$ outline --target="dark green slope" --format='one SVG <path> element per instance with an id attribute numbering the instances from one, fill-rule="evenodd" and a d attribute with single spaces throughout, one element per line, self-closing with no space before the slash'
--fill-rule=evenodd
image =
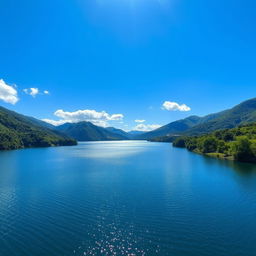
<path id="1" fill-rule="evenodd" d="M 93 141 L 114 140 L 124 140 L 128 139 L 127 137 L 120 133 L 120 130 L 118 133 L 114 133 L 114 130 L 118 130 L 120 129 L 111 128 L 111 129 L 100 127 L 95 125 L 90 122 L 82 121 L 84 122 L 74 123 L 67 123 L 57 127 L 56 129 L 66 134 L 79 141 Z"/>
<path id="2" fill-rule="evenodd" d="M 186 131 L 197 124 L 200 123 L 201 119 L 200 117 L 196 116 L 190 116 L 190 117 L 180 120 L 170 123 L 157 129 L 150 132 L 147 132 L 134 137 L 136 139 L 140 139 L 142 140 L 147 139 L 151 139 L 157 137 L 172 135 L 179 134 Z"/>
<path id="3" fill-rule="evenodd" d="M 236 106 L 231 109 L 224 111 L 220 113 L 214 118 L 206 122 L 197 125 L 193 127 L 186 132 L 186 134 L 191 135 L 197 135 L 211 132 L 217 130 L 221 129 L 232 128 L 249 123 L 254 122 L 256 121 L 256 98 L 254 98 L 243 102 Z"/>
<path id="4" fill-rule="evenodd" d="M 119 129 L 112 127 L 108 127 L 104 129 L 106 129 L 106 130 L 114 134 L 116 134 L 122 137 L 124 138 L 122 139 L 127 139 L 127 140 L 131 139 L 132 136 L 128 133 L 122 130 L 123 129 Z"/>
<path id="5" fill-rule="evenodd" d="M 34 124 L 39 125 L 39 126 L 53 130 L 57 129 L 55 128 L 57 127 L 51 124 L 35 118 L 34 117 L 26 116 L 26 119 L 33 123 Z"/>
<path id="6" fill-rule="evenodd" d="M 118 135 L 124 136 L 122 137 L 128 140 L 132 140 L 136 138 L 136 137 L 145 133 L 146 132 L 133 130 L 132 131 L 126 132 L 121 129 L 119 129 L 112 127 L 109 127 L 105 128 L 105 129 L 115 134 L 120 134 Z"/>
<path id="7" fill-rule="evenodd" d="M 173 143 L 173 147 L 179 147 L 186 148 L 191 151 L 202 154 L 205 154 L 209 156 L 216 157 L 224 159 L 241 161 L 246 162 L 256 162 L 256 123 L 252 123 L 245 125 L 230 129 L 218 130 L 211 133 L 206 134 L 198 136 L 183 136 L 176 138 Z"/>
<path id="8" fill-rule="evenodd" d="M 64 135 L 59 132 L 47 128 L 47 123 L 43 126 L 41 125 L 43 122 L 39 120 L 19 114 L 4 108 L 0 106 L 0 150 L 16 149 L 20 148 L 35 147 L 41 147 L 69 145 L 75 145 L 76 141 Z"/>
<path id="9" fill-rule="evenodd" d="M 221 112 L 208 115 L 204 117 L 191 116 L 185 119 L 174 122 L 147 133 L 143 135 L 143 139 L 147 139 L 151 140 L 156 138 L 156 140 L 163 141 L 168 140 L 168 137 L 179 135 L 198 135 L 208 133 L 216 130 L 229 128 L 233 128 L 238 126 L 256 121 L 256 98 L 254 98 L 243 102 L 231 109 L 227 110 Z M 166 138 L 160 138 L 164 136 Z"/>

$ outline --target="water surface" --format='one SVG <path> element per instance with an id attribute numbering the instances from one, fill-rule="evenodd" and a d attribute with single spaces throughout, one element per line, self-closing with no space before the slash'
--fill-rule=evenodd
<path id="1" fill-rule="evenodd" d="M 50 256 L 89 255 L 118 255 L 205 256 L 256 256 L 256 165 L 236 163 L 207 158 L 182 149 L 174 148 L 169 144 L 138 141 L 126 142 L 96 142 L 80 143 L 79 146 L 20 150 L 0 152 L 0 256 Z"/>

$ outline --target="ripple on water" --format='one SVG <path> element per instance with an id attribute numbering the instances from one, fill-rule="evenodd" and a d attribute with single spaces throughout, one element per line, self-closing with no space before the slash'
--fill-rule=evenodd
<path id="1" fill-rule="evenodd" d="M 251 171 L 248 176 L 243 174 L 248 165 L 236 165 L 240 170 L 238 174 L 233 166 L 217 161 L 205 161 L 202 157 L 180 149 L 171 148 L 168 144 L 140 142 L 99 142 L 95 143 L 82 143 L 75 147 L 63 147 L 44 149 L 34 149 L 6 152 L 0 156 L 0 256 L 18 256 L 22 255 L 35 256 L 107 255 L 166 256 L 217 256 L 255 256 L 256 247 L 255 243 L 256 231 L 255 213 L 256 205 L 256 172 Z"/>
<path id="2" fill-rule="evenodd" d="M 160 253 L 160 246 L 152 241 L 151 239 L 145 240 L 145 236 L 139 236 L 135 226 L 128 223 L 124 224 L 117 222 L 108 223 L 107 218 L 98 215 L 97 220 L 97 224 L 90 226 L 88 231 L 86 240 L 81 242 L 81 243 L 73 252 L 73 254 L 78 255 L 127 255 L 131 256 L 140 255 L 142 256 L 150 254 L 151 255 L 156 255 Z M 143 230 L 142 233 L 148 233 L 148 230 Z M 147 244 L 147 246 L 144 245 Z"/>

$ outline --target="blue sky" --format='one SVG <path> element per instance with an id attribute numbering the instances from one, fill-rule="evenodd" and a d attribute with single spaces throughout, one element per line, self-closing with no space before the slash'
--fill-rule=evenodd
<path id="1" fill-rule="evenodd" d="M 61 120 L 95 120 L 104 125 L 111 125 L 125 129 L 131 129 L 138 124 L 134 120 L 147 120 L 143 123 L 145 130 L 156 126 L 147 125 L 161 125 L 191 115 L 203 115 L 229 108 L 244 100 L 255 97 L 256 93 L 256 78 L 255 74 L 256 60 L 256 30 L 255 1 L 219 0 L 212 1 L 198 0 L 67 0 L 22 0 L 0 1 L 1 14 L 0 19 L 1 38 L 0 43 L 0 77 L 6 86 L 12 86 L 18 95 L 15 96 L 9 87 L 0 86 L 0 105 L 21 113 L 42 119 Z M 162 104 L 167 101 L 186 105 L 191 111 L 180 111 L 176 105 L 163 110 Z M 5 100 L 9 93 L 20 99 L 16 102 Z M 37 87 L 38 91 L 30 90 Z"/>

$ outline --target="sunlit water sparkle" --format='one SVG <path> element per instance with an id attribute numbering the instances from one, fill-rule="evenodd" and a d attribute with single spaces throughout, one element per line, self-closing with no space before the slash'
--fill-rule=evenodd
<path id="1" fill-rule="evenodd" d="M 255 242 L 256 232 L 256 165 L 220 161 L 194 154 L 182 149 L 173 148 L 170 144 L 152 143 L 141 141 L 125 141 L 121 142 L 89 142 L 81 143 L 76 147 L 65 147 L 34 149 L 0 152 L 0 256 L 31 255 L 35 256 L 56 255 L 103 255 L 188 256 L 215 256 L 255 256 L 256 246 Z"/>

